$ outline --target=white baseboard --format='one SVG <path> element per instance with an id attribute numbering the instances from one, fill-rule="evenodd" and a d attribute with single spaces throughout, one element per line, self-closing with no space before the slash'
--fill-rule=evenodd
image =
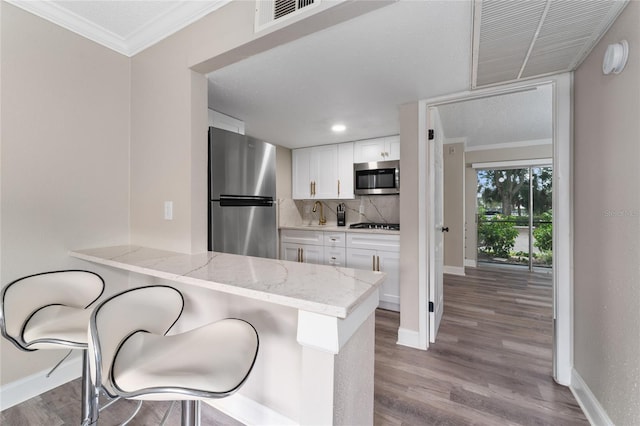
<path id="1" fill-rule="evenodd" d="M 398 337 L 397 344 L 418 349 L 427 349 L 420 345 L 420 337 L 418 331 L 410 330 L 400 327 L 399 326 L 398 333 Z"/>
<path id="2" fill-rule="evenodd" d="M 379 303 L 378 307 L 382 309 L 389 310 L 397 312 L 400 312 L 400 307 L 399 303 L 395 303 L 383 301 L 379 301 Z"/>
<path id="3" fill-rule="evenodd" d="M 205 400 L 206 403 L 222 412 L 246 425 L 285 426 L 299 424 L 285 416 L 251 399 L 240 394 L 235 394 L 226 398 L 210 400 Z"/>
<path id="4" fill-rule="evenodd" d="M 67 360 L 55 370 L 55 371 L 48 379 L 46 376 L 50 369 L 45 370 L 7 384 L 0 387 L 0 411 L 7 409 L 66 383 L 80 377 L 82 370 L 82 356 L 76 356 Z"/>
<path id="5" fill-rule="evenodd" d="M 578 372 L 574 369 L 572 369 L 570 388 L 573 394 L 591 425 L 598 426 L 614 426 L 614 424 L 608 416 L 606 412 L 597 399 L 593 394 Z"/>
<path id="6" fill-rule="evenodd" d="M 444 265 L 446 266 L 443 266 L 443 273 L 448 274 L 463 276 L 465 276 L 465 271 L 464 267 L 448 266 Z"/>
<path id="7" fill-rule="evenodd" d="M 477 266 L 477 261 L 472 259 L 465 259 L 464 262 L 464 266 L 467 267 L 471 267 L 476 268 Z"/>

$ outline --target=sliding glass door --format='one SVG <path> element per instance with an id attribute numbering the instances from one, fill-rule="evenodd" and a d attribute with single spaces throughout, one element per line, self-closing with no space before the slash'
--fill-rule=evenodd
<path id="1" fill-rule="evenodd" d="M 484 262 L 527 266 L 530 270 L 534 267 L 552 267 L 552 203 L 552 167 L 528 167 L 524 168 L 477 170 L 478 189 L 477 194 L 477 224 L 478 236 L 477 240 L 478 262 Z"/>

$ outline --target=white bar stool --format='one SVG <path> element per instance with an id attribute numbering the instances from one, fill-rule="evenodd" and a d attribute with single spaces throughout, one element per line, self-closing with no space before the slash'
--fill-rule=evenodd
<path id="1" fill-rule="evenodd" d="M 243 385 L 252 369 L 258 353 L 259 339 L 255 328 L 245 320 L 227 318 L 183 333 L 172 335 L 166 335 L 180 317 L 184 307 L 184 299 L 179 291 L 169 286 L 156 285 L 127 290 L 104 301 L 96 307 L 90 319 L 89 332 L 89 344 L 91 379 L 109 395 L 141 400 L 159 400 L 182 401 L 182 425 L 200 425 L 200 400 L 226 397 L 234 393 Z"/>
<path id="2" fill-rule="evenodd" d="M 89 271 L 77 270 L 65 270 L 48 272 L 27 276 L 14 281 L 4 287 L 0 297 L 0 328 L 2 335 L 20 349 L 26 351 L 53 349 L 81 349 L 83 353 L 82 396 L 82 424 L 92 424 L 97 421 L 98 413 L 96 389 L 89 380 L 89 366 L 87 352 L 87 331 L 93 303 L 102 295 L 105 286 L 104 281 L 99 275 Z M 66 357 L 51 370 L 55 370 Z"/>

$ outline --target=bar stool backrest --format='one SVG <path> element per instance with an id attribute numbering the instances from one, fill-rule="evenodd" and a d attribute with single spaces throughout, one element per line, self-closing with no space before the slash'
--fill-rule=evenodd
<path id="1" fill-rule="evenodd" d="M 93 272 L 80 270 L 65 270 L 48 272 L 27 276 L 16 280 L 4 287 L 0 299 L 0 328 L 3 336 L 14 343 L 17 347 L 23 350 L 30 350 L 22 335 L 24 325 L 38 310 L 50 305 L 60 305 L 86 309 L 96 301 L 103 293 L 105 284 L 102 278 Z"/>
<path id="2" fill-rule="evenodd" d="M 107 299 L 97 306 L 92 315 L 89 327 L 89 355 L 91 375 L 91 379 L 94 384 L 101 387 L 112 396 L 117 396 L 111 381 L 111 370 L 114 358 L 122 343 L 133 334 L 141 331 L 161 335 L 165 335 L 178 320 L 184 308 L 184 300 L 182 294 L 171 286 L 155 285 L 131 289 L 115 295 Z"/>

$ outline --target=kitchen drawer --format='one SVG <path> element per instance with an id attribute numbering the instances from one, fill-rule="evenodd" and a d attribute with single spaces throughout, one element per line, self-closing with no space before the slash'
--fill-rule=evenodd
<path id="1" fill-rule="evenodd" d="M 345 236 L 345 232 L 328 232 L 324 231 L 324 247 L 340 247 L 344 248 L 346 244 Z"/>
<path id="2" fill-rule="evenodd" d="M 333 248 L 324 246 L 324 263 L 328 265 L 339 267 L 346 267 L 346 252 L 344 247 Z"/>
<path id="3" fill-rule="evenodd" d="M 307 231 L 305 230 L 283 229 L 281 232 L 281 243 L 291 243 L 313 245 L 323 245 L 324 243 L 323 232 L 311 230 Z"/>
<path id="4" fill-rule="evenodd" d="M 355 248 L 387 251 L 392 252 L 399 252 L 400 248 L 400 236 L 398 235 L 368 233 L 347 233 L 346 243 L 347 248 Z"/>

